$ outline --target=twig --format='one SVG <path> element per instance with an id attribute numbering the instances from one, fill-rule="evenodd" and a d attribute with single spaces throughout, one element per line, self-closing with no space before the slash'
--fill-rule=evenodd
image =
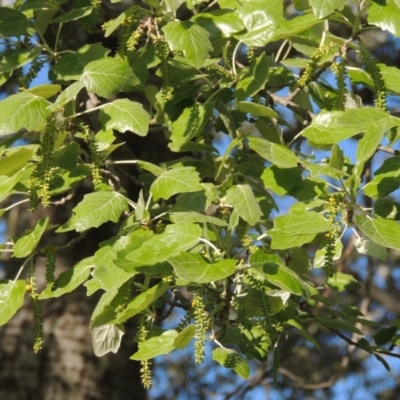
<path id="1" fill-rule="evenodd" d="M 381 146 L 378 146 L 377 150 L 380 151 L 396 156 L 400 155 L 400 150 L 393 149 L 386 146 L 385 146 L 379 145 Z"/>

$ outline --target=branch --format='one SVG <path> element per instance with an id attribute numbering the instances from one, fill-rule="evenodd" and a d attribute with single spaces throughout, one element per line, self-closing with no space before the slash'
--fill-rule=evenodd
<path id="1" fill-rule="evenodd" d="M 315 114 L 301 107 L 294 102 L 292 101 L 291 94 L 290 96 L 282 97 L 278 95 L 271 93 L 268 92 L 269 97 L 273 100 L 274 103 L 281 105 L 286 107 L 300 116 L 305 120 L 303 124 L 307 126 L 312 119 L 315 118 Z"/>
<path id="2" fill-rule="evenodd" d="M 333 332 L 339 337 L 345 341 L 349 344 L 360 349 L 361 349 L 370 354 L 377 353 L 389 356 L 395 358 L 400 359 L 400 354 L 394 353 L 390 351 L 383 349 L 373 349 L 371 348 L 370 350 L 363 347 L 358 343 L 349 338 L 336 329 L 329 329 Z"/>
<path id="3" fill-rule="evenodd" d="M 400 150 L 393 149 L 386 146 L 385 146 L 379 145 L 381 146 L 378 146 L 377 150 L 380 151 L 396 156 L 400 155 Z"/>

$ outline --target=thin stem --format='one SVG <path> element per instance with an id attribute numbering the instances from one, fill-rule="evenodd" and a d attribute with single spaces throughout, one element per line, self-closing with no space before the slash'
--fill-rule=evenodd
<path id="1" fill-rule="evenodd" d="M 37 29 L 36 32 L 40 38 L 42 42 L 45 47 L 46 51 L 54 57 L 54 53 L 53 51 L 44 38 L 39 29 Z"/>
<path id="2" fill-rule="evenodd" d="M 125 199 L 130 206 L 135 210 L 136 210 L 137 204 L 125 196 L 118 192 L 113 192 L 116 194 L 120 196 Z"/>
<path id="3" fill-rule="evenodd" d="M 206 244 L 212 248 L 218 255 L 221 255 L 221 253 L 211 242 L 206 239 L 202 238 L 200 238 L 200 241 Z"/>
<path id="4" fill-rule="evenodd" d="M 225 346 L 224 346 L 215 338 L 213 338 L 213 340 L 217 345 L 223 349 L 228 350 Z"/>
<path id="5" fill-rule="evenodd" d="M 208 103 L 222 91 L 226 89 L 226 87 L 222 87 L 212 93 L 212 95 L 206 100 L 204 104 L 207 104 Z"/>
<path id="6" fill-rule="evenodd" d="M 166 212 L 164 212 L 156 216 L 151 219 L 151 222 L 155 221 L 155 220 L 160 218 L 169 213 L 167 210 Z"/>
<path id="7" fill-rule="evenodd" d="M 280 57 L 281 53 L 282 53 L 285 46 L 288 42 L 287 38 L 286 40 L 284 40 L 279 49 L 275 57 L 275 63 L 277 63 Z"/>
<path id="8" fill-rule="evenodd" d="M 54 53 L 57 53 L 57 51 L 59 39 L 60 34 L 62 29 L 63 23 L 60 23 L 60 24 L 57 31 L 55 42 L 54 49 Z"/>
<path id="9" fill-rule="evenodd" d="M 232 58 L 232 71 L 235 77 L 237 76 L 236 65 L 236 56 L 239 48 L 242 43 L 243 42 L 239 41 L 236 46 L 233 53 Z"/>
<path id="10" fill-rule="evenodd" d="M 25 199 L 23 200 L 22 200 L 18 202 L 14 203 L 8 207 L 4 209 L 4 212 L 8 211 L 13 208 L 20 205 L 21 204 L 31 201 L 29 199 Z"/>
<path id="11" fill-rule="evenodd" d="M 70 119 L 73 119 L 82 115 L 84 115 L 97 110 L 102 109 L 105 105 L 106 107 L 107 103 L 96 107 L 90 108 L 92 109 L 86 110 L 84 111 L 73 115 L 69 117 L 66 118 Z"/>
<path id="12" fill-rule="evenodd" d="M 27 264 L 34 256 L 34 254 L 31 254 L 24 262 L 20 268 L 14 280 L 14 282 L 17 281 L 22 272 L 24 268 Z"/>
<path id="13" fill-rule="evenodd" d="M 151 202 L 152 198 L 152 194 L 150 193 L 149 197 L 146 204 L 145 208 L 148 212 Z"/>

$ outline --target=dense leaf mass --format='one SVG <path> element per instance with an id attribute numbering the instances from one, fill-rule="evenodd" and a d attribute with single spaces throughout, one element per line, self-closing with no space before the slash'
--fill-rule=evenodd
<path id="1" fill-rule="evenodd" d="M 297 0 L 293 1 L 235 0 L 208 1 L 146 0 L 130 7 L 121 2 L 16 1 L 13 6 L 0 7 L 0 82 L 7 92 L 0 102 L 0 216 L 7 222 L 14 209 L 28 204 L 35 224 L 19 236 L 5 237 L 0 253 L 25 260 L 13 277 L 0 281 L 0 325 L 6 324 L 22 307 L 25 292 L 34 303 L 36 350 L 42 346 L 40 304 L 85 286 L 88 296 L 101 293 L 91 321 L 94 352 L 99 357 L 118 350 L 129 319 L 139 319 L 138 349 L 130 358 L 142 363 L 142 383 L 147 389 L 151 384 L 150 360 L 174 352 L 188 352 L 193 341 L 196 362 L 213 360 L 245 379 L 262 364 L 267 373 L 258 382 L 270 377 L 279 386 L 287 375 L 297 387 L 326 388 L 342 375 L 356 351 L 374 355 L 388 369 L 384 356 L 398 357 L 394 350 L 399 341 L 397 313 L 373 296 L 375 266 L 382 262 L 391 269 L 400 249 L 400 204 L 396 192 L 400 183 L 398 146 L 400 123 L 389 96 L 400 95 L 399 69 L 376 60 L 368 40 L 370 30 L 400 36 L 400 1 Z M 70 247 L 104 229 L 108 235 L 92 253 L 53 279 L 54 258 L 61 247 L 47 245 L 48 238 L 71 236 Z M 339 340 L 349 347 L 344 355 L 337 352 L 332 372 L 311 356 L 306 360 L 311 373 L 300 370 L 304 354 L 319 349 L 322 353 Z M 47 257 L 46 288 L 36 288 L 35 265 L 37 257 Z M 51 221 L 51 212 L 64 217 L 60 224 Z M 368 99 L 361 95 L 360 87 L 372 93 Z M 369 265 L 367 272 L 355 269 L 363 263 Z M 379 312 L 370 313 L 371 302 Z"/>

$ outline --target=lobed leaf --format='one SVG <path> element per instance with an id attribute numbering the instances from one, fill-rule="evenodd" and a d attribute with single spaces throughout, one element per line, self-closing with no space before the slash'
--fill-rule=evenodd
<path id="1" fill-rule="evenodd" d="M 10 280 L 0 280 L 0 326 L 8 322 L 18 310 L 22 307 L 24 299 L 25 291 L 25 280 L 8 281 Z"/>
<path id="2" fill-rule="evenodd" d="M 121 214 L 128 210 L 128 204 L 124 197 L 116 192 L 99 191 L 85 195 L 83 200 L 73 209 L 73 215 L 68 221 L 58 228 L 56 232 L 64 232 L 74 230 L 78 232 L 82 232 L 88 229 L 98 227 L 108 221 L 118 222 Z"/>

